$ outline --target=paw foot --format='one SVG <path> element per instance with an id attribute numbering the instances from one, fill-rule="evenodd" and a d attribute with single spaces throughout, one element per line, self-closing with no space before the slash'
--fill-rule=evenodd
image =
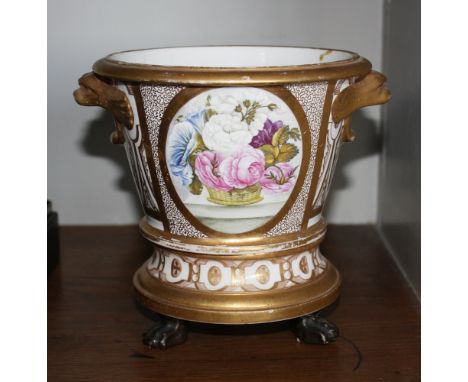
<path id="1" fill-rule="evenodd" d="M 147 331 L 143 335 L 143 343 L 150 348 L 157 348 L 164 350 L 169 347 L 184 343 L 187 337 L 187 328 L 183 321 L 173 318 L 159 316 L 159 321 Z"/>
<path id="2" fill-rule="evenodd" d="M 299 318 L 295 327 L 295 332 L 298 342 L 303 342 L 309 344 L 320 344 L 324 345 L 334 341 L 339 337 L 339 330 L 337 326 L 329 322 L 317 314 L 311 314 Z"/>

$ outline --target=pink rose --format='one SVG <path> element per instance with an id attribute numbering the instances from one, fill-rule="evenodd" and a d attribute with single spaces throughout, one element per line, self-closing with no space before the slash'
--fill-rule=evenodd
<path id="1" fill-rule="evenodd" d="M 242 189 L 255 184 L 261 179 L 264 173 L 265 161 L 263 152 L 250 146 L 244 146 L 222 161 L 219 167 L 220 172 L 226 184 L 234 188 Z"/>
<path id="2" fill-rule="evenodd" d="M 260 181 L 262 188 L 273 193 L 280 193 L 290 191 L 293 187 L 295 183 L 296 179 L 295 173 L 295 168 L 287 163 L 279 163 L 265 169 L 264 175 Z"/>
<path id="3" fill-rule="evenodd" d="M 219 172 L 219 166 L 223 159 L 221 154 L 209 151 L 205 151 L 197 155 L 195 162 L 195 172 L 202 184 L 208 187 L 213 188 L 220 190 L 227 191 L 231 190 L 231 186 L 225 183 Z"/>

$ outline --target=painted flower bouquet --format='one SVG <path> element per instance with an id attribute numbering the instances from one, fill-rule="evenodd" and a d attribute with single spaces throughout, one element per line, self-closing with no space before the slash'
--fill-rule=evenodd
<path id="1" fill-rule="evenodd" d="M 205 97 L 204 105 L 201 109 L 178 115 L 168 138 L 169 166 L 173 175 L 180 178 L 182 185 L 186 186 L 193 195 L 200 195 L 205 186 L 208 192 L 207 200 L 217 204 L 235 206 L 257 203 L 263 199 L 262 192 L 277 194 L 291 191 L 296 181 L 297 166 L 293 166 L 290 162 L 299 152 L 296 142 L 302 139 L 298 127 L 291 128 L 280 120 L 272 121 L 269 116 L 279 107 L 274 103 L 269 103 L 254 94 L 247 97 L 236 97 L 232 94 L 211 94 Z"/>

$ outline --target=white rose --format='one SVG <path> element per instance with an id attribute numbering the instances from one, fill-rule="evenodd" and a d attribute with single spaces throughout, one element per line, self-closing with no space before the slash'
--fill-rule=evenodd
<path id="1" fill-rule="evenodd" d="M 206 122 L 202 133 L 202 137 L 205 144 L 210 150 L 221 152 L 228 154 L 234 151 L 240 147 L 248 145 L 251 141 L 252 137 L 247 124 L 238 117 L 230 114 L 218 114 L 213 116 Z"/>
<path id="2" fill-rule="evenodd" d="M 252 135 L 253 136 L 257 135 L 259 131 L 263 129 L 264 125 L 265 122 L 268 117 L 267 113 L 263 110 L 261 109 L 257 109 L 254 119 L 251 122 L 249 126 L 249 130 Z"/>
<path id="3" fill-rule="evenodd" d="M 214 110 L 219 114 L 235 114 L 234 110 L 239 103 L 237 99 L 233 95 L 229 94 L 215 94 L 211 96 L 210 103 L 210 108 Z"/>

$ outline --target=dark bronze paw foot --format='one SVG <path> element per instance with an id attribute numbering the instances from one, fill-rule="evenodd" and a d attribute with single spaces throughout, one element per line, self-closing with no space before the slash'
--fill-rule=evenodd
<path id="1" fill-rule="evenodd" d="M 147 331 L 143 335 L 143 343 L 151 348 L 158 348 L 162 350 L 185 342 L 187 337 L 187 327 L 183 321 L 169 317 L 158 316 L 158 321 Z"/>
<path id="2" fill-rule="evenodd" d="M 324 318 L 320 317 L 318 313 L 313 314 L 307 315 L 299 318 L 295 324 L 294 331 L 299 342 L 303 342 L 307 344 L 320 344 L 324 345 L 334 341 L 339 337 L 339 330 L 337 326 L 329 322 Z"/>

